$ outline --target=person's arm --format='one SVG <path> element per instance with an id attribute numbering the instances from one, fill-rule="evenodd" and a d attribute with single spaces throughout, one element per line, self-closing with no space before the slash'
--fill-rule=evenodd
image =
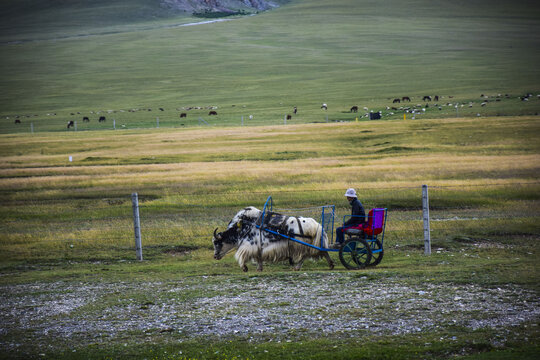
<path id="1" fill-rule="evenodd" d="M 359 223 L 365 223 L 366 221 L 366 216 L 365 211 L 361 203 L 359 202 L 358 201 L 359 207 L 359 211 L 358 215 Z"/>

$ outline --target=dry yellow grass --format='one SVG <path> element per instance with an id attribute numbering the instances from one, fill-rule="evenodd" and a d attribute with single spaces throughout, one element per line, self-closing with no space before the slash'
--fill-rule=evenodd
<path id="1" fill-rule="evenodd" d="M 375 122 L 355 124 L 320 124 L 219 129 L 212 128 L 171 131 L 125 132 L 118 136 L 114 132 L 78 133 L 72 136 L 49 134 L 34 137 L 12 136 L 4 138 L 5 149 L 19 149 L 24 154 L 1 156 L 0 161 L 0 188 L 7 190 L 51 190 L 67 188 L 147 187 L 157 183 L 166 186 L 235 182 L 267 185 L 277 181 L 278 187 L 292 179 L 289 185 L 323 188 L 347 187 L 350 183 L 365 186 L 417 185 L 424 181 L 443 183 L 471 183 L 499 181 L 523 181 L 538 172 L 539 154 L 528 150 L 523 153 L 507 148 L 523 145 L 522 124 L 535 131 L 538 127 L 536 119 L 516 118 L 511 125 L 519 132 L 508 131 L 509 121 L 494 119 L 450 119 L 416 122 Z M 473 128 L 465 133 L 472 133 L 480 125 L 489 127 L 489 131 L 495 133 L 493 141 L 482 141 L 478 144 L 461 144 L 463 128 Z M 427 128 L 424 141 L 411 143 L 419 127 Z M 55 155 L 42 154 L 42 147 L 54 147 Z M 497 137 L 502 128 L 507 134 L 503 140 Z M 443 138 L 454 137 L 454 142 L 444 144 Z M 104 166 L 91 165 L 105 160 Z M 73 163 L 68 162 L 68 156 L 73 156 Z M 297 181 L 303 177 L 308 181 Z M 359 140 L 355 144 L 355 134 Z"/>
<path id="2" fill-rule="evenodd" d="M 420 207 L 420 186 L 429 184 L 437 208 L 473 208 L 480 212 L 494 214 L 539 211 L 536 198 L 540 168 L 539 121 L 537 117 L 513 118 L 449 119 L 406 121 L 384 121 L 256 127 L 183 129 L 172 130 L 84 132 L 65 134 L 45 134 L 0 136 L 0 198 L 3 217 L 1 241 L 7 256 L 38 256 L 40 246 L 45 243 L 51 252 L 71 256 L 71 244 L 77 249 L 89 249 L 95 246 L 106 249 L 130 248 L 132 232 L 130 193 L 139 192 L 146 246 L 183 242 L 205 246 L 210 232 L 239 208 L 248 205 L 262 206 L 267 195 L 273 195 L 279 208 L 337 204 L 339 221 L 348 210 L 342 192 L 349 187 L 356 187 L 366 207 L 385 206 L 392 208 L 394 221 L 390 225 L 390 241 L 404 243 L 422 237 L 421 226 L 407 211 Z M 448 234 L 452 226 L 440 222 L 436 226 L 442 234 Z"/>
<path id="3" fill-rule="evenodd" d="M 354 160 L 346 156 L 283 161 L 228 161 L 116 166 L 79 166 L 54 168 L 10 169 L 1 171 L 0 187 L 6 191 L 72 189 L 134 187 L 144 187 L 158 184 L 165 187 L 210 182 L 218 184 L 228 181 L 252 182 L 250 188 L 257 188 L 257 184 L 269 185 L 280 180 L 304 177 L 305 181 L 301 182 L 293 181 L 290 186 L 322 189 L 346 187 L 352 183 L 363 187 L 416 186 L 428 180 L 432 185 L 481 184 L 520 182 L 527 181 L 538 169 L 540 162 L 540 154 L 495 156 L 427 154 L 390 157 L 363 161 Z"/>

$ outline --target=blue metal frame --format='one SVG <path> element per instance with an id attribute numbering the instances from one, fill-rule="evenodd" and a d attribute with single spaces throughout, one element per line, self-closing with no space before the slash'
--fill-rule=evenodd
<path id="1" fill-rule="evenodd" d="M 330 228 L 330 233 L 327 237 L 329 241 L 329 244 L 333 244 L 334 228 L 335 210 L 335 206 L 333 205 L 324 205 L 326 206 L 322 206 L 321 221 L 322 230 L 321 239 L 324 238 L 324 230 Z M 330 219 L 327 220 L 324 215 L 327 214 L 327 210 L 331 211 L 330 212 L 329 217 L 330 215 Z"/>
<path id="2" fill-rule="evenodd" d="M 310 247 L 322 251 L 332 251 L 336 252 L 340 249 L 330 249 L 322 247 L 317 246 L 277 232 L 263 227 L 267 209 L 269 208 L 272 212 L 273 203 L 272 198 L 273 197 L 269 196 L 266 201 L 263 210 L 261 222 L 261 225 L 256 225 L 256 227 L 265 231 L 279 236 L 287 239 Z M 321 240 L 324 236 L 324 215 L 326 209 L 331 209 L 331 218 L 332 229 L 331 227 L 332 240 L 333 242 L 333 232 L 334 224 L 335 206 L 333 205 L 327 205 L 322 207 L 322 225 Z"/>
<path id="3" fill-rule="evenodd" d="M 383 244 L 387 218 L 387 208 L 375 208 L 373 212 L 384 211 L 383 229 L 381 233 L 381 238 L 380 240 L 381 244 L 381 248 L 379 249 L 372 249 L 372 253 L 378 253 L 383 251 Z M 364 235 L 364 239 L 368 242 L 372 243 L 378 240 L 378 235 L 372 235 L 374 234 L 370 235 L 372 236 Z M 345 215 L 343 218 L 343 223 L 345 223 L 346 219 L 348 219 L 354 217 L 360 217 L 356 215 Z M 369 218 L 369 214 L 364 217 Z"/>
<path id="4" fill-rule="evenodd" d="M 272 211 L 273 203 L 271 195 L 270 197 L 269 195 L 265 203 L 263 210 L 262 218 L 263 222 L 260 224 L 264 223 L 265 213 L 269 202 L 270 204 L 270 211 Z"/>
<path id="5" fill-rule="evenodd" d="M 288 236 L 269 229 L 263 228 L 262 230 L 279 236 L 296 242 L 310 247 L 319 250 L 327 250 L 324 248 L 316 246 L 312 244 L 307 243 L 303 241 Z M 331 249 L 327 249 L 330 250 L 333 250 Z"/>
<path id="6" fill-rule="evenodd" d="M 296 239 L 287 235 L 285 235 L 273 230 L 267 229 L 263 227 L 268 208 L 271 212 L 273 205 L 272 200 L 272 196 L 269 196 L 264 204 L 261 221 L 261 225 L 254 224 L 257 228 L 288 240 L 290 240 L 320 251 L 333 252 L 339 252 L 339 249 L 332 249 L 314 245 L 301 240 Z M 329 245 L 334 244 L 334 220 L 336 208 L 334 205 L 327 205 L 322 206 L 321 219 L 321 224 L 322 228 L 320 245 L 324 237 L 325 227 L 332 225 L 330 230 L 331 236 L 327 236 L 329 240 Z M 384 234 L 386 231 L 386 222 L 388 214 L 388 208 L 373 208 L 373 214 L 379 211 L 384 211 L 384 216 L 383 225 L 381 233 L 381 249 L 373 249 L 373 244 L 378 240 L 377 235 L 372 234 L 369 236 L 364 233 L 364 240 L 369 243 L 369 247 L 373 255 L 383 251 Z M 349 218 L 353 215 L 347 215 L 342 218 L 344 223 L 346 218 Z M 348 252 L 352 250 L 343 249 L 344 252 Z M 331 218 L 327 220 L 326 215 Z M 369 220 L 369 215 L 367 215 L 367 216 Z"/>
<path id="7" fill-rule="evenodd" d="M 256 225 L 256 227 L 262 230 L 301 244 L 321 251 L 334 252 L 339 252 L 339 249 L 332 249 L 314 245 L 277 232 L 263 227 L 264 222 L 267 210 L 272 211 L 273 205 L 272 197 L 270 195 L 264 204 L 261 222 L 261 225 Z M 322 206 L 321 223 L 322 228 L 321 237 L 321 241 L 324 237 L 324 233 L 326 224 L 325 214 L 332 218 L 327 220 L 329 226 L 331 220 L 331 236 L 327 235 L 329 240 L 329 244 L 333 244 L 334 227 L 335 205 L 326 205 Z M 387 216 L 387 208 L 374 210 L 377 211 L 384 211 L 384 220 L 381 240 L 381 249 L 372 250 L 372 253 L 377 253 L 383 251 L 383 244 L 386 224 Z M 369 236 L 365 235 L 364 239 L 369 242 L 374 243 L 377 239 L 377 235 L 373 235 Z M 343 217 L 343 222 L 348 218 L 352 217 L 352 215 L 347 215 Z M 331 210 L 330 214 L 327 214 L 327 210 Z"/>

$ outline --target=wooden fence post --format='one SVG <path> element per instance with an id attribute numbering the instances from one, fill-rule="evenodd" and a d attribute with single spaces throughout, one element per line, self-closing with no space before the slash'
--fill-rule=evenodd
<path id="1" fill-rule="evenodd" d="M 430 225 L 429 212 L 428 185 L 422 185 L 422 200 L 423 218 L 424 240 L 425 255 L 430 255 L 431 253 Z"/>
<path id="2" fill-rule="evenodd" d="M 137 259 L 141 261 L 143 260 L 142 253 L 141 233 L 140 228 L 139 210 L 138 199 L 138 194 L 136 193 L 132 193 L 132 202 L 134 222 L 135 241 L 136 249 Z"/>

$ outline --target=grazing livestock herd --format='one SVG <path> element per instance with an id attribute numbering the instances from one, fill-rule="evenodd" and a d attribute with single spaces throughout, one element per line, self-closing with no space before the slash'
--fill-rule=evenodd
<path id="1" fill-rule="evenodd" d="M 387 98 L 392 102 L 391 106 L 387 106 L 382 110 L 371 110 L 367 107 L 363 106 L 364 114 L 356 117 L 363 117 L 369 119 L 392 116 L 399 112 L 405 114 L 409 113 L 415 115 L 425 114 L 427 109 L 431 108 L 441 110 L 444 108 L 453 108 L 457 110 L 464 107 L 473 108 L 476 103 L 481 107 L 489 107 L 489 102 L 499 102 L 505 99 L 513 99 L 517 98 L 507 94 L 487 95 L 481 93 L 480 101 L 473 101 L 457 102 L 452 100 L 454 96 L 424 95 L 417 97 L 416 103 L 412 105 L 413 97 L 409 96 L 404 96 L 392 98 Z M 195 110 L 208 111 L 208 116 L 218 116 L 217 106 L 192 106 L 186 107 L 176 108 L 176 111 L 180 111 L 179 118 L 187 118 L 190 111 Z M 135 108 L 127 110 L 90 111 L 90 115 L 97 115 L 98 123 L 106 122 L 106 116 L 100 114 L 102 113 L 112 114 L 117 113 L 134 113 L 142 111 L 150 112 L 153 108 Z M 14 124 L 22 124 L 22 118 L 41 117 L 35 113 L 34 115 L 9 115 L 4 117 L 8 119 L 14 118 Z M 520 101 L 527 102 L 535 99 L 540 100 L 540 94 L 535 96 L 531 92 L 524 95 L 516 96 Z M 290 120 L 298 114 L 298 106 L 292 106 L 292 113 L 286 114 L 285 119 Z M 340 111 L 344 113 L 359 113 L 360 109 L 358 105 L 353 105 L 347 110 Z M 76 128 L 76 121 L 71 119 L 67 122 L 67 129 Z M 322 103 L 320 109 L 327 113 L 329 107 L 327 103 Z M 87 115 L 82 117 L 83 123 L 90 123 L 91 117 Z M 47 113 L 46 117 L 56 117 L 57 113 Z M 81 112 L 70 112 L 71 116 L 81 115 Z M 159 111 L 166 112 L 166 108 L 158 107 Z M 250 115 L 249 119 L 253 120 L 253 115 Z M 480 117 L 480 112 L 476 114 Z M 406 106 L 402 103 L 408 103 Z M 233 108 L 237 105 L 232 105 Z"/>

